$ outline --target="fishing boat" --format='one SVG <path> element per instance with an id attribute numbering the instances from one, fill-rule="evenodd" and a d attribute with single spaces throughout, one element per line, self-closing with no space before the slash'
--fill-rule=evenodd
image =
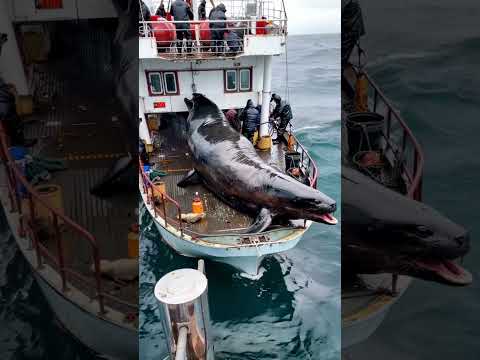
<path id="1" fill-rule="evenodd" d="M 342 73 L 341 81 L 342 111 L 342 165 L 360 170 L 382 185 L 399 192 L 410 198 L 421 202 L 424 157 L 422 149 L 411 130 L 398 111 L 371 78 L 365 69 L 365 52 L 359 45 L 358 39 L 364 34 L 361 11 L 357 1 L 346 1 L 349 7 L 343 9 L 342 30 Z M 342 355 L 349 359 L 348 348 L 369 338 L 381 324 L 391 308 L 402 296 L 408 288 L 412 281 L 411 277 L 386 273 L 384 274 L 358 274 L 356 281 L 349 283 L 342 283 L 341 299 L 342 303 Z M 353 133 L 348 131 L 348 122 L 352 117 L 366 115 L 373 120 L 382 120 L 378 133 L 379 139 L 375 151 L 369 151 L 370 142 L 366 148 L 353 139 Z M 382 165 L 378 166 L 378 154 L 380 154 Z M 364 161 L 370 154 L 375 154 L 368 161 Z"/>
<path id="2" fill-rule="evenodd" d="M 127 153 L 125 142 L 118 141 L 118 134 L 123 132 L 121 119 L 125 116 L 114 95 L 111 62 L 111 50 L 116 28 L 117 13 L 111 1 L 33 1 L 0 1 L 0 32 L 6 34 L 8 39 L 1 51 L 2 78 L 15 86 L 17 93 L 17 110 L 24 125 L 25 136 L 37 140 L 37 144 L 26 151 L 31 158 L 61 165 L 61 170 L 42 175 L 43 182 L 31 182 L 24 170 L 24 159 L 17 157 L 19 149 L 12 150 L 10 137 L 1 129 L 0 203 L 18 247 L 31 268 L 34 278 L 63 328 L 95 353 L 118 359 L 138 359 L 138 280 L 124 281 L 105 276 L 101 267 L 105 260 L 113 261 L 129 258 L 135 262 L 134 248 L 128 250 L 129 226 L 139 220 L 134 211 L 124 206 L 127 202 L 138 204 L 135 170 L 130 190 L 117 197 L 101 198 L 91 194 L 90 190 L 104 175 L 115 160 Z"/>
<path id="3" fill-rule="evenodd" d="M 140 21 L 140 96 L 139 100 L 140 118 L 140 138 L 145 144 L 150 166 L 140 166 L 139 185 L 142 200 L 166 244 L 184 256 L 205 258 L 230 265 L 247 277 L 256 278 L 262 275 L 261 262 L 267 256 L 289 250 L 296 246 L 311 225 L 311 221 L 295 220 L 289 226 L 277 225 L 258 233 L 247 233 L 247 229 L 254 220 L 250 215 L 239 211 L 218 199 L 214 193 L 201 184 L 180 189 L 177 184 L 193 167 L 193 158 L 190 152 L 185 135 L 185 122 L 189 112 L 183 98 L 191 98 L 194 93 L 201 93 L 215 103 L 224 113 L 233 110 L 240 112 L 249 100 L 261 105 L 261 120 L 256 147 L 258 155 L 266 162 L 287 173 L 295 168 L 297 180 L 315 188 L 319 174 L 314 160 L 290 130 L 278 135 L 276 125 L 269 119 L 269 105 L 272 94 L 272 57 L 286 53 L 287 35 L 287 15 L 282 1 L 223 1 L 228 19 L 221 30 L 227 34 L 236 33 L 233 45 L 226 34 L 225 40 L 213 41 L 207 20 L 199 20 L 195 10 L 195 19 L 188 21 L 171 21 L 169 16 Z M 203 205 L 205 218 L 193 224 L 182 222 L 182 214 L 192 212 L 192 202 L 197 192 Z M 191 32 L 192 42 L 175 40 L 175 25 L 186 23 Z M 146 169 L 163 173 L 156 185 Z M 289 160 L 291 153 L 296 157 L 294 166 Z M 271 139 L 278 136 L 280 141 L 273 144 Z M 194 10 L 200 2 L 192 1 Z M 207 4 L 207 15 L 211 9 L 211 4 Z M 211 25 L 220 22 L 212 19 Z"/>

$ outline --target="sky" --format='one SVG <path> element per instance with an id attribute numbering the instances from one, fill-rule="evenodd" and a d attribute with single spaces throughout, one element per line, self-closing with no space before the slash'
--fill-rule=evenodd
<path id="1" fill-rule="evenodd" d="M 289 33 L 293 34 L 335 33 L 340 33 L 341 29 L 341 0 L 284 0 L 287 11 Z"/>
<path id="2" fill-rule="evenodd" d="M 293 35 L 298 34 L 331 33 L 340 33 L 341 25 L 341 0 L 284 0 L 287 11 L 289 33 Z M 146 4 L 154 6 L 160 2 L 159 0 L 144 0 Z M 165 0 L 165 4 L 169 2 Z M 216 0 L 216 2 L 222 0 Z"/>

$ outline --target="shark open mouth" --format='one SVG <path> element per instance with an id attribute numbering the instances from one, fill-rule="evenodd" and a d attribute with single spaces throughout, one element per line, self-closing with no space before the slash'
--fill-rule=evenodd
<path id="1" fill-rule="evenodd" d="M 339 222 L 338 221 L 335 217 L 330 214 L 324 214 L 320 216 L 320 221 L 326 224 L 331 225 L 335 225 Z"/>
<path id="2" fill-rule="evenodd" d="M 472 281 L 472 274 L 467 270 L 462 267 L 455 262 L 450 260 L 417 260 L 415 262 L 417 266 L 421 268 L 434 273 L 448 283 L 452 285 L 456 285 L 461 286 L 469 285 Z"/>

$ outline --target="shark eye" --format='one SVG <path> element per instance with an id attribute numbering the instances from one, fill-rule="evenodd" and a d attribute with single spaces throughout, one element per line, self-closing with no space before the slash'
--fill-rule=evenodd
<path id="1" fill-rule="evenodd" d="M 415 229 L 415 231 L 418 235 L 426 237 L 426 236 L 430 236 L 434 233 L 432 231 L 425 226 L 417 226 Z"/>

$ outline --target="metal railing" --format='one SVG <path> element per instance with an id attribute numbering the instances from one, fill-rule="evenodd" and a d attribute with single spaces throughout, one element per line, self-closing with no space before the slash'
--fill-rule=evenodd
<path id="1" fill-rule="evenodd" d="M 7 178 L 8 195 L 10 200 L 11 212 L 17 212 L 19 216 L 19 235 L 23 237 L 28 236 L 30 243 L 35 251 L 38 269 L 42 269 L 46 263 L 51 264 L 61 277 L 61 290 L 64 294 L 69 290 L 68 285 L 80 284 L 88 290 L 90 298 L 98 300 L 99 315 L 106 315 L 105 299 L 136 310 L 138 306 L 124 301 L 103 291 L 100 267 L 100 252 L 96 238 L 89 232 L 46 202 L 26 179 L 24 175 L 12 158 L 9 151 L 7 137 L 0 123 L 0 157 L 5 167 Z M 64 237 L 62 235 L 62 227 L 67 228 L 87 242 L 90 246 L 94 280 L 90 279 L 66 264 L 65 257 Z M 36 227 L 36 208 L 39 204 L 47 210 L 53 232 L 53 238 L 55 245 L 55 251 L 50 250 L 40 241 Z M 27 200 L 29 209 L 23 209 L 22 200 Z M 74 284 L 71 279 L 76 280 Z"/>
<path id="2" fill-rule="evenodd" d="M 310 187 L 317 188 L 318 173 L 318 169 L 315 162 L 309 153 L 293 134 L 291 135 L 294 137 L 295 143 L 294 148 L 296 152 L 300 153 L 301 158 L 300 159 L 300 166 L 303 171 L 308 178 Z"/>
<path id="3" fill-rule="evenodd" d="M 143 162 L 139 159 L 139 166 L 142 183 L 143 193 L 146 194 L 147 200 L 147 205 L 153 206 L 154 216 L 161 215 L 165 223 L 165 228 L 168 228 L 169 224 L 171 226 L 180 232 L 182 239 L 184 234 L 184 229 L 181 217 L 182 212 L 179 203 L 172 198 L 151 181 L 149 175 L 144 170 Z M 168 217 L 167 207 L 169 203 L 175 208 L 177 215 L 177 219 L 172 219 Z"/>
<path id="4" fill-rule="evenodd" d="M 367 73 L 365 73 L 368 83 L 369 98 L 372 100 L 372 111 L 383 115 L 386 122 L 384 132 L 384 137 L 386 145 L 385 151 L 391 153 L 395 160 L 396 164 L 400 166 L 400 171 L 407 185 L 407 196 L 420 201 L 422 197 L 422 185 L 424 161 L 424 157 L 422 149 L 412 132 L 396 109 L 392 106 L 390 102 L 384 94 L 372 80 Z"/>
<path id="5" fill-rule="evenodd" d="M 287 31 L 287 21 L 283 19 L 270 20 L 266 19 L 256 20 L 244 19 L 236 20 L 170 21 L 163 19 L 156 21 L 140 21 L 139 32 L 140 37 L 155 38 L 156 50 L 159 57 L 169 59 L 187 56 L 205 58 L 212 56 L 234 57 L 244 52 L 247 35 L 263 36 L 268 35 L 285 35 Z"/>

